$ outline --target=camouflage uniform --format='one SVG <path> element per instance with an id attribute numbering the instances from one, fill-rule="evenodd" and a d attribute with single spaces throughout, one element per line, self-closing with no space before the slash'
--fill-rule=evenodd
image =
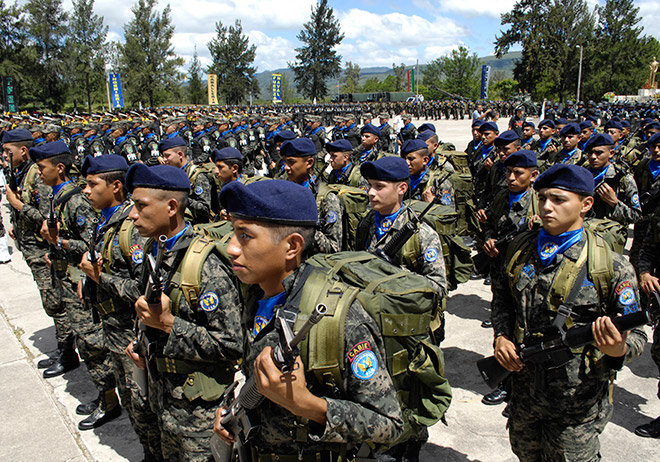
<path id="1" fill-rule="evenodd" d="M 563 149 L 556 152 L 550 154 L 547 160 L 549 165 L 553 165 L 559 163 L 578 165 L 583 165 L 585 161 L 585 158 L 581 150 L 576 147 L 570 156 L 571 157 L 565 157 L 569 155 L 569 152 L 564 151 Z"/>
<path id="2" fill-rule="evenodd" d="M 43 307 L 47 315 L 52 318 L 55 326 L 55 334 L 58 344 L 71 344 L 73 340 L 73 334 L 66 315 L 65 305 L 61 303 L 61 294 L 54 286 L 51 271 L 44 257 L 48 253 L 49 245 L 40 235 L 40 231 L 43 221 L 49 212 L 49 203 L 48 196 L 51 192 L 51 188 L 43 183 L 38 173 L 38 165 L 29 160 L 19 165 L 16 177 L 19 197 L 24 204 L 21 211 L 12 215 L 12 224 L 19 247 L 31 271 L 40 293 Z"/>
<path id="3" fill-rule="evenodd" d="M 506 176 L 506 169 L 503 163 L 498 159 L 489 170 L 483 185 L 483 193 L 478 196 L 478 203 L 477 208 L 487 210 L 492 206 L 495 196 L 502 191 L 508 190 Z"/>
<path id="4" fill-rule="evenodd" d="M 660 176 L 654 180 L 649 167 L 650 157 L 641 161 L 635 170 L 634 177 L 640 199 L 647 196 L 660 198 Z M 642 217 L 634 224 L 634 237 L 630 252 L 630 260 L 634 267 L 638 270 L 640 248 L 647 232 L 653 211 L 652 199 L 646 199 L 650 202 L 642 209 Z M 654 201 L 658 204 L 658 198 Z"/>
<path id="5" fill-rule="evenodd" d="M 210 217 L 212 209 L 214 185 L 214 180 L 210 178 L 208 174 L 190 160 L 183 168 L 186 172 L 191 180 L 191 192 L 189 196 L 188 209 L 192 214 L 194 224 L 211 222 Z"/>
<path id="6" fill-rule="evenodd" d="M 319 211 L 320 227 L 315 234 L 312 249 L 312 253 L 332 253 L 342 251 L 343 229 L 343 223 L 342 219 L 344 211 L 343 205 L 337 194 L 333 193 L 329 193 L 322 200 L 317 198 L 317 206 Z"/>
<path id="7" fill-rule="evenodd" d="M 96 247 L 97 255 L 103 256 L 103 268 L 97 288 L 97 310 L 101 317 L 105 344 L 109 352 L 122 405 L 126 408 L 132 425 L 144 449 L 146 460 L 161 460 L 160 433 L 158 429 L 157 417 L 150 408 L 146 397 L 140 391 L 133 377 L 134 364 L 126 354 L 124 350 L 134 339 L 135 312 L 134 308 L 135 298 L 122 296 L 124 285 L 133 281 L 139 276 L 143 257 L 143 245 L 145 241 L 133 226 L 129 227 L 128 255 L 124 255 L 119 243 L 119 232 L 122 225 L 126 220 L 133 203 L 126 200 L 98 231 L 99 239 Z"/>
<path id="8" fill-rule="evenodd" d="M 77 295 L 76 290 L 81 274 L 77 268 L 84 253 L 88 251 L 88 244 L 92 239 L 96 216 L 95 212 L 85 195 L 78 189 L 66 202 L 55 207 L 60 229 L 60 237 L 68 242 L 68 250 L 58 250 L 55 254 L 64 254 L 68 262 L 67 275 L 65 279 L 57 280 L 58 288 L 61 294 L 61 303 L 66 308 L 66 312 L 70 326 L 75 334 L 78 350 L 84 361 L 93 382 L 101 394 L 114 389 L 116 385 L 111 361 L 107 349 L 104 344 L 103 331 L 100 323 L 95 323 L 92 318 L 92 313 L 84 307 Z M 62 187 L 54 197 L 54 203 L 76 187 L 72 182 Z"/>
<path id="9" fill-rule="evenodd" d="M 449 177 L 445 178 L 439 185 L 440 180 L 447 175 L 443 170 L 432 170 L 429 168 L 420 181 L 414 189 L 410 188 L 405 195 L 406 199 L 422 200 L 422 194 L 427 188 L 431 187 L 434 195 L 441 195 L 438 204 L 447 207 L 447 211 L 456 211 L 454 189 Z"/>
<path id="10" fill-rule="evenodd" d="M 638 192 L 633 176 L 629 174 L 625 174 L 619 181 L 615 190 L 619 201 L 614 208 L 604 202 L 596 192 L 594 195 L 594 204 L 589 215 L 598 218 L 606 218 L 617 222 L 626 227 L 637 222 L 642 216 Z M 617 175 L 617 171 L 613 165 L 609 164 L 605 175 L 605 179 L 613 178 Z"/>
<path id="11" fill-rule="evenodd" d="M 368 184 L 367 180 L 363 178 L 358 167 L 353 162 L 346 167 L 348 168 L 342 172 L 333 169 L 329 174 L 326 183 L 329 184 L 341 184 L 359 188 L 364 190 L 368 190 Z"/>
<path id="12" fill-rule="evenodd" d="M 402 415 L 391 378 L 386 368 L 384 343 L 374 321 L 365 311 L 356 299 L 348 310 L 344 335 L 344 348 L 348 353 L 355 345 L 362 344 L 372 351 L 377 363 L 377 371 L 368 379 L 358 379 L 352 372 L 351 362 L 346 354 L 342 371 L 343 387 L 346 391 L 345 396 L 324 396 L 328 407 L 326 415 L 327 421 L 325 427 L 312 423 L 301 426 L 300 419 L 267 399 L 255 410 L 261 424 L 260 430 L 249 444 L 260 454 L 297 455 L 300 450 L 304 456 L 309 457 L 322 451 L 337 450 L 337 443 L 348 444 L 348 449 L 359 448 L 362 442 L 377 448 L 392 442 L 401 434 L 403 427 Z M 247 303 L 242 317 L 243 327 L 246 333 L 245 358 L 242 369 L 247 379 L 253 375 L 253 366 L 256 358 L 266 346 L 274 346 L 279 343 L 278 329 L 273 329 L 274 317 L 255 336 L 254 331 L 257 299 L 264 294 L 256 286 Z M 290 293 L 296 285 L 299 276 L 305 268 L 305 264 L 283 280 L 285 292 Z M 311 374 L 307 374 L 308 385 L 313 393 L 323 396 Z M 296 443 L 295 439 L 302 429 L 308 432 L 303 442 Z"/>
<path id="13" fill-rule="evenodd" d="M 608 395 L 609 381 L 623 364 L 624 358 L 602 357 L 602 361 L 595 363 L 594 358 L 602 355 L 594 346 L 587 346 L 564 365 L 552 369 L 530 366 L 512 375 L 512 391 L 509 406 L 509 433 L 512 449 L 521 461 L 555 460 L 588 461 L 600 459 L 598 437 L 612 415 L 612 406 Z M 555 261 L 544 267 L 535 249 L 538 233 L 522 235 L 523 239 L 532 239 L 532 252 L 524 267 L 512 290 L 505 275 L 493 280 L 492 318 L 495 336 L 504 335 L 512 340 L 522 337 L 515 335 L 517 325 L 529 331 L 551 325 L 557 313 L 547 308 L 546 301 L 553 280 L 563 259 L 577 260 L 586 243 L 584 231 L 581 240 L 556 257 Z M 636 277 L 632 268 L 620 255 L 612 252 L 613 276 L 610 282 L 609 299 L 601 309 L 597 291 L 591 279 L 585 280 L 577 297 L 571 317 L 576 327 L 588 325 L 602 315 L 614 316 L 632 308 L 638 298 Z M 646 338 L 643 330 L 635 329 L 628 334 L 626 360 L 636 357 L 643 351 Z M 625 290 L 633 298 L 621 303 L 622 295 Z"/>
<path id="14" fill-rule="evenodd" d="M 173 297 L 171 310 L 175 318 L 170 334 L 149 327 L 146 332 L 148 340 L 156 343 L 154 356 L 151 361 L 157 363 L 158 375 L 149 374 L 149 401 L 152 409 L 158 416 L 163 458 L 169 461 L 209 461 L 209 441 L 220 399 L 206 400 L 203 395 L 190 400 L 185 394 L 197 380 L 194 374 L 174 372 L 181 362 L 215 378 L 223 388 L 234 381 L 234 369 L 232 363 L 242 357 L 243 335 L 240 326 L 241 314 L 239 297 L 228 270 L 215 254 L 211 253 L 202 266 L 199 293 L 199 304 L 191 307 L 184 296 L 170 282 L 176 271 L 172 266 L 180 260 L 193 240 L 194 234 L 190 225 L 165 255 L 161 272 L 164 281 L 165 293 L 172 297 L 178 292 L 179 302 Z M 135 281 L 123 285 L 121 297 L 138 298 L 143 292 Z M 153 253 L 153 240 L 148 240 L 145 246 L 145 254 Z M 141 280 L 146 281 L 146 271 Z"/>

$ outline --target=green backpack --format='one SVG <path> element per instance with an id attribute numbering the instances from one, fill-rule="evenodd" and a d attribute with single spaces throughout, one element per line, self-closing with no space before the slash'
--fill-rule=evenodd
<path id="1" fill-rule="evenodd" d="M 353 250 L 355 247 L 355 239 L 359 222 L 368 211 L 369 207 L 369 199 L 367 193 L 363 190 L 359 188 L 340 184 L 334 184 L 320 183 L 316 197 L 317 204 L 321 204 L 328 194 L 333 193 L 337 194 L 343 206 L 342 227 L 343 232 L 342 241 L 342 250 Z"/>
<path id="2" fill-rule="evenodd" d="M 300 345 L 301 357 L 308 370 L 319 384 L 332 396 L 343 387 L 342 374 L 345 355 L 343 333 L 347 311 L 356 298 L 376 322 L 384 339 L 387 368 L 393 380 L 403 412 L 406 428 L 402 436 L 393 445 L 415 436 L 420 427 L 432 426 L 443 418 L 451 402 L 451 388 L 444 374 L 444 357 L 430 330 L 430 323 L 438 313 L 438 296 L 427 278 L 389 264 L 369 252 L 340 252 L 333 254 L 317 254 L 306 262 L 319 268 L 311 273 L 303 288 L 300 304 L 301 311 L 294 330 L 298 330 L 308 317 L 312 309 L 322 302 L 327 308 L 327 314 Z"/>
<path id="3" fill-rule="evenodd" d="M 584 220 L 584 228 L 592 231 L 601 237 L 609 244 L 613 251 L 619 254 L 622 254 L 627 240 L 628 234 L 627 226 L 622 225 L 614 220 L 594 218 L 588 218 Z"/>
<path id="4" fill-rule="evenodd" d="M 448 290 L 455 290 L 459 284 L 469 281 L 473 266 L 470 248 L 465 245 L 462 238 L 457 234 L 457 227 L 458 213 L 440 204 L 433 206 L 422 219 L 435 230 L 439 236 L 442 246 Z M 425 201 L 409 200 L 408 205 L 418 216 L 429 205 Z M 416 233 L 410 240 L 410 245 L 419 247 L 419 237 Z"/>
<path id="5" fill-rule="evenodd" d="M 474 189 L 472 176 L 469 167 L 468 156 L 466 153 L 457 151 L 448 154 L 449 161 L 454 167 L 456 171 L 449 178 L 455 192 L 455 200 L 458 217 L 456 228 L 456 233 L 458 236 L 477 235 L 481 233 L 481 227 L 476 214 L 477 209 L 474 200 Z"/>

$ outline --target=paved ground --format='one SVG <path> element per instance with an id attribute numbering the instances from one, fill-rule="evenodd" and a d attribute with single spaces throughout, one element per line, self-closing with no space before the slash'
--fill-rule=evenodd
<path id="1" fill-rule="evenodd" d="M 55 379 L 45 380 L 36 368 L 36 362 L 55 349 L 54 328 L 42 309 L 38 293 L 27 266 L 19 254 L 15 253 L 9 265 L 0 265 L 0 374 L 3 392 L 0 396 L 0 446 L 3 460 L 22 461 L 140 461 L 143 455 L 125 412 L 121 418 L 93 431 L 79 432 L 76 427 L 80 417 L 73 410 L 79 402 L 91 400 L 96 395 L 83 367 Z M 443 345 L 448 375 L 454 394 L 452 405 L 447 415 L 447 426 L 440 423 L 430 429 L 430 442 L 423 448 L 422 461 L 466 462 L 471 461 L 500 462 L 517 460 L 510 451 L 505 425 L 506 419 L 500 415 L 504 405 L 489 407 L 480 403 L 481 397 L 489 391 L 480 378 L 475 366 L 476 360 L 491 353 L 492 333 L 479 325 L 487 316 L 491 290 L 480 281 L 470 281 L 452 293 L 448 304 L 447 339 Z M 614 390 L 615 410 L 614 417 L 601 438 L 604 459 L 614 461 L 656 461 L 660 440 L 641 439 L 633 434 L 636 426 L 660 415 L 660 401 L 655 397 L 658 373 L 647 352 L 620 373 Z M 469 141 L 469 120 L 435 122 L 441 140 L 455 143 L 458 149 L 463 149 Z M 5 225 L 9 222 L 7 210 L 3 205 L 2 212 Z M 506 123 L 502 120 L 499 125 L 503 131 Z"/>

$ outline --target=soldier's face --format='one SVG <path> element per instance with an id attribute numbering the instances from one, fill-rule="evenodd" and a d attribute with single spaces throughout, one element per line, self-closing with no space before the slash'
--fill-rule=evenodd
<path id="1" fill-rule="evenodd" d="M 379 139 L 377 136 L 371 133 L 365 133 L 361 135 L 361 138 L 362 144 L 364 148 L 369 149 L 376 145 Z"/>
<path id="2" fill-rule="evenodd" d="M 162 234 L 168 235 L 169 229 L 170 219 L 176 215 L 178 207 L 178 203 L 167 191 L 163 191 L 145 188 L 135 188 L 132 195 L 134 205 L 130 212 L 129 216 L 134 220 L 134 224 L 139 233 L 143 237 L 156 237 Z"/>
<path id="3" fill-rule="evenodd" d="M 589 128 L 584 128 L 586 129 L 581 130 L 580 137 L 580 141 L 584 141 L 588 140 L 593 132 L 593 129 Z"/>
<path id="4" fill-rule="evenodd" d="M 652 129 L 644 130 L 644 131 L 647 140 L 660 130 L 658 130 L 654 128 L 650 128 Z"/>
<path id="5" fill-rule="evenodd" d="M 230 182 L 234 179 L 234 170 L 223 161 L 216 161 L 215 164 L 215 172 L 216 176 L 220 179 L 223 184 L 226 184 Z"/>
<path id="6" fill-rule="evenodd" d="M 619 141 L 621 138 L 621 134 L 622 136 L 621 130 L 620 130 L 616 128 L 611 128 L 607 130 L 607 133 L 611 136 L 615 143 Z"/>
<path id="7" fill-rule="evenodd" d="M 543 126 L 539 127 L 539 135 L 541 139 L 546 140 L 551 137 L 554 133 L 554 131 L 551 127 L 547 126 Z"/>
<path id="8" fill-rule="evenodd" d="M 478 141 L 481 140 L 481 132 L 480 132 L 478 127 L 473 127 L 472 130 L 472 136 L 474 141 Z"/>
<path id="9" fill-rule="evenodd" d="M 176 125 L 170 125 L 166 127 L 165 132 L 165 133 L 169 135 L 170 134 L 175 132 L 176 130 Z"/>
<path id="10" fill-rule="evenodd" d="M 422 151 L 417 151 L 406 154 L 405 160 L 408 164 L 410 176 L 415 175 L 422 173 L 425 169 L 428 163 L 429 159 L 428 155 Z"/>
<path id="11" fill-rule="evenodd" d="M 538 175 L 538 170 L 529 168 L 519 167 L 513 167 L 507 166 L 505 175 L 509 192 L 518 193 L 527 190 Z"/>
<path id="12" fill-rule="evenodd" d="M 543 188 L 538 194 L 540 216 L 542 220 L 545 231 L 554 236 L 556 236 L 564 232 L 579 229 L 582 225 L 584 216 L 589 210 L 593 204 L 593 197 L 590 196 L 583 198 L 576 193 L 557 188 Z"/>
<path id="13" fill-rule="evenodd" d="M 176 148 L 172 148 L 164 151 L 162 155 L 166 165 L 173 166 L 179 168 L 183 167 L 185 164 L 185 159 L 183 156 L 181 151 Z"/>
<path id="14" fill-rule="evenodd" d="M 330 152 L 330 160 L 331 166 L 333 170 L 338 170 L 342 169 L 348 165 L 349 161 L 350 152 Z"/>
<path id="15" fill-rule="evenodd" d="M 524 126 L 522 130 L 522 134 L 525 138 L 529 138 L 533 136 L 535 132 L 535 131 L 532 127 L 528 126 Z"/>
<path id="16" fill-rule="evenodd" d="M 3 157 L 8 163 L 11 158 L 11 162 L 15 168 L 27 157 L 24 158 L 24 154 L 27 154 L 27 148 L 18 146 L 14 144 L 9 143 L 5 143 L 3 146 Z"/>
<path id="17" fill-rule="evenodd" d="M 609 146 L 596 146 L 591 149 L 587 156 L 588 161 L 591 168 L 598 169 L 602 168 L 607 165 L 614 154 L 614 150 Z"/>
<path id="18" fill-rule="evenodd" d="M 482 133 L 482 138 L 484 145 L 489 146 L 490 146 L 499 135 L 499 132 L 490 130 L 488 130 L 480 133 Z"/>
<path id="19" fill-rule="evenodd" d="M 284 170 L 288 177 L 288 180 L 296 183 L 301 184 L 308 180 L 310 176 L 310 170 L 315 160 L 311 157 L 283 157 L 284 165 Z"/>
<path id="20" fill-rule="evenodd" d="M 371 206 L 374 210 L 382 214 L 389 214 L 394 212 L 398 209 L 407 190 L 407 184 L 404 182 L 392 182 L 368 179 L 369 187 L 368 194 Z"/>
<path id="21" fill-rule="evenodd" d="M 86 175 L 87 184 L 83 191 L 95 209 L 100 210 L 112 206 L 115 197 L 115 193 L 122 189 L 121 182 L 118 181 L 108 184 L 106 180 L 95 174 Z"/>
<path id="22" fill-rule="evenodd" d="M 651 155 L 652 159 L 655 161 L 660 161 L 660 143 L 652 144 L 649 148 Z"/>
<path id="23" fill-rule="evenodd" d="M 50 160 L 46 159 L 40 159 L 37 163 L 39 171 L 39 175 L 43 182 L 48 186 L 55 186 L 58 182 L 62 173 L 64 172 L 64 168 L 63 164 L 58 164 L 54 165 Z"/>
<path id="24" fill-rule="evenodd" d="M 227 252 L 232 261 L 232 269 L 242 282 L 248 284 L 259 284 L 268 297 L 281 292 L 281 282 L 289 270 L 290 262 L 290 242 L 287 237 L 278 242 L 274 242 L 270 228 L 259 222 L 236 218 L 231 218 L 234 229 L 234 234 L 227 247 Z"/>
<path id="25" fill-rule="evenodd" d="M 562 148 L 565 150 L 571 150 L 575 148 L 578 144 L 580 140 L 580 136 L 576 134 L 566 134 L 562 136 L 561 135 L 561 140 Z"/>

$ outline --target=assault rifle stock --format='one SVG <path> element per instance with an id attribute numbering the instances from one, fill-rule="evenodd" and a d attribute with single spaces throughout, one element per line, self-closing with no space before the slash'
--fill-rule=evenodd
<path id="1" fill-rule="evenodd" d="M 571 356 L 570 348 L 578 348 L 593 343 L 592 324 L 578 328 L 574 327 L 562 333 L 557 329 L 549 328 L 555 332 L 545 332 L 549 334 L 538 338 L 527 336 L 524 343 L 519 345 L 518 352 L 520 358 L 526 365 L 533 364 L 541 366 L 546 365 L 553 367 L 559 366 L 570 360 Z M 493 355 L 477 361 L 477 366 L 482 377 L 489 387 L 495 388 L 512 373 L 502 366 Z M 648 310 L 641 310 L 634 313 L 611 319 L 619 332 L 624 332 L 644 325 L 652 321 Z M 656 301 L 658 296 L 654 291 Z"/>
<path id="2" fill-rule="evenodd" d="M 237 439 L 236 448 L 241 462 L 249 460 L 245 445 L 256 433 L 259 427 L 250 419 L 249 411 L 257 408 L 265 398 L 258 392 L 255 380 L 253 375 L 245 382 L 238 396 L 234 398 L 234 392 L 239 382 L 235 382 L 225 390 L 221 405 L 223 409 L 221 423 L 222 427 L 234 435 Z M 276 325 L 280 333 L 280 342 L 272 349 L 272 358 L 277 367 L 284 373 L 293 371 L 295 367 L 295 360 L 299 353 L 297 346 L 308 334 L 312 327 L 320 321 L 327 312 L 327 307 L 319 303 L 295 336 L 289 325 L 287 312 L 281 308 L 276 315 Z M 232 448 L 223 442 L 215 433 L 211 439 L 211 449 L 215 462 L 229 462 L 232 458 Z"/>
<path id="3" fill-rule="evenodd" d="M 14 168 L 13 161 L 13 157 L 12 153 L 9 153 L 8 158 L 7 178 L 8 184 L 7 186 L 16 194 L 18 195 L 18 187 L 16 175 Z M 18 221 L 19 217 L 19 212 L 15 208 L 10 205 L 10 208 L 16 244 L 20 251 L 21 231 Z"/>
<path id="4" fill-rule="evenodd" d="M 95 281 L 89 277 L 85 277 L 83 280 L 82 290 L 84 298 L 85 308 L 91 311 L 93 320 L 93 322 L 98 324 L 100 320 L 97 308 L 96 309 L 97 297 L 97 285 Z M 96 218 L 92 220 L 94 225 L 91 239 L 88 243 L 88 259 L 94 266 L 98 258 L 95 248 L 98 236 L 98 228 L 97 230 L 98 221 Z"/>

